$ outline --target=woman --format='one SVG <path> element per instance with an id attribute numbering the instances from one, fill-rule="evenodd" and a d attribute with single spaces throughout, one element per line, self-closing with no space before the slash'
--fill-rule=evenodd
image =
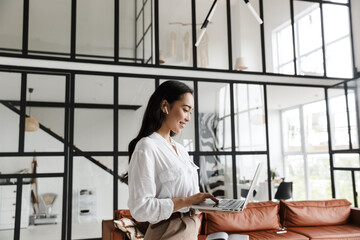
<path id="1" fill-rule="evenodd" d="M 217 202 L 216 198 L 208 193 L 199 193 L 197 167 L 191 160 L 187 152 L 182 145 L 174 141 L 171 137 L 181 132 L 190 120 L 190 115 L 194 107 L 193 90 L 183 83 L 175 81 L 167 81 L 160 85 L 150 98 L 143 119 L 141 128 L 137 137 L 130 142 L 129 147 L 130 160 L 128 173 L 123 176 L 122 181 L 128 182 L 129 190 L 128 206 L 134 219 L 141 222 L 148 221 L 150 225 L 145 236 L 145 240 L 196 239 L 200 224 L 200 220 L 194 215 L 195 211 L 189 206 L 203 202 L 206 198 L 210 198 Z"/>

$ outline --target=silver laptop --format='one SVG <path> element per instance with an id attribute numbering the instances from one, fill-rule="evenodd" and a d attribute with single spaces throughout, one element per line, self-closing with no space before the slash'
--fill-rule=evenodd
<path id="1" fill-rule="evenodd" d="M 244 200 L 236 199 L 219 199 L 219 203 L 218 204 L 214 203 L 215 202 L 210 199 L 206 199 L 206 201 L 202 203 L 196 205 L 192 205 L 192 208 L 197 209 L 211 210 L 222 211 L 230 211 L 232 212 L 243 211 L 248 203 L 252 195 L 259 178 L 263 164 L 264 163 L 259 163 L 252 181 L 247 195 L 245 199 Z"/>

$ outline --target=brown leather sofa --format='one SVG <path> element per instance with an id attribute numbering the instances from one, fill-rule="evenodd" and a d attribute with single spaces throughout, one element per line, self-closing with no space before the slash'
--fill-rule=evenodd
<path id="1" fill-rule="evenodd" d="M 207 235 L 211 233 L 218 232 L 237 233 L 249 235 L 250 240 L 272 240 L 279 239 L 302 240 L 308 239 L 321 240 L 329 239 L 334 240 L 360 240 L 360 209 L 350 207 L 351 203 L 344 199 L 336 199 L 338 200 L 310 201 L 288 201 L 274 202 L 270 201 L 266 202 L 250 203 L 244 211 L 235 214 L 229 213 L 225 213 L 220 215 L 210 214 L 202 214 L 198 216 L 202 222 L 201 228 L 199 232 L 198 240 L 205 240 Z M 102 240 L 127 240 L 126 235 L 121 231 L 115 228 L 112 220 L 104 220 L 102 224 Z M 124 217 L 131 218 L 129 210 L 117 210 L 114 214 L 114 219 L 120 219 Z M 145 233 L 148 223 L 138 223 L 138 228 Z M 287 227 L 286 233 L 277 234 L 277 230 L 282 227 Z"/>

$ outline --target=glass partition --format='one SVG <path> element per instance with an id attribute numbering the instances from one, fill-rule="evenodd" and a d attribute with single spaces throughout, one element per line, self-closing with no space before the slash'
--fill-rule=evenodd
<path id="1" fill-rule="evenodd" d="M 20 101 L 21 85 L 21 74 L 17 73 L 12 73 L 0 72 L 0 133 L 0 152 L 17 152 L 19 144 L 19 131 L 20 117 L 19 112 L 15 112 L 12 110 L 15 106 L 8 101 Z"/>
<path id="2" fill-rule="evenodd" d="M 330 117 L 330 129 L 332 149 L 334 150 L 345 149 L 350 149 L 349 142 L 348 121 L 347 114 L 347 110 L 345 93 L 344 84 L 342 84 L 335 87 L 328 89 L 328 97 Z"/>
<path id="3" fill-rule="evenodd" d="M 49 239 L 60 240 L 62 231 L 62 211 L 63 207 L 62 203 L 63 197 L 63 178 L 37 178 L 37 183 L 32 185 L 28 184 L 23 184 L 21 220 L 22 226 L 20 233 L 20 240 L 44 239 Z M 36 192 L 39 203 L 39 208 L 37 208 L 37 204 L 31 201 L 31 195 L 35 193 Z M 35 215 L 34 208 L 37 211 Z M 45 214 L 47 217 L 43 218 Z M 42 218 L 38 217 L 42 215 Z"/>
<path id="4" fill-rule="evenodd" d="M 210 23 L 208 24 L 207 29 L 201 41 L 197 47 L 197 68 L 204 68 L 228 69 L 228 55 L 227 20 L 226 1 L 218 1 L 216 10 Z M 200 28 L 206 17 L 212 5 L 213 1 L 205 0 L 196 1 L 196 12 L 197 34 L 197 40 L 199 37 L 201 32 Z"/>
<path id="5" fill-rule="evenodd" d="M 235 84 L 234 87 L 235 123 L 235 136 L 236 150 L 241 151 L 266 151 L 266 142 L 265 119 L 264 98 L 263 85 L 243 84 Z"/>
<path id="6" fill-rule="evenodd" d="M 305 200 L 307 199 L 306 192 L 307 192 L 306 187 L 306 181 L 304 173 L 305 173 L 304 159 L 302 155 L 289 155 L 285 157 L 285 173 L 286 181 L 294 182 L 293 183 L 293 199 L 296 200 Z"/>
<path id="7" fill-rule="evenodd" d="M 191 2 L 190 0 L 184 0 L 180 1 L 174 0 L 159 0 L 159 36 L 160 58 L 160 63 L 166 65 L 191 66 L 193 65 L 192 58 L 193 53 L 192 52 L 193 47 L 192 34 Z M 186 11 L 179 11 L 179 9 L 186 9 Z"/>
<path id="8" fill-rule="evenodd" d="M 264 163 L 254 192 L 249 201 L 269 201 L 268 175 L 267 177 L 268 170 L 267 165 L 267 155 L 236 155 L 237 188 L 238 198 L 241 199 L 247 198 L 246 197 L 256 170 L 259 163 Z M 276 184 L 273 181 L 271 184 L 271 191 L 274 197 Z"/>
<path id="9" fill-rule="evenodd" d="M 74 142 L 76 151 L 113 151 L 113 110 L 111 109 L 75 109 L 74 114 Z"/>
<path id="10" fill-rule="evenodd" d="M 350 124 L 350 129 L 352 148 L 354 149 L 358 149 L 359 147 L 359 126 L 358 128 L 359 120 L 359 113 L 357 110 L 358 101 L 356 100 L 359 98 L 358 94 L 357 85 L 356 81 L 350 81 L 348 82 L 347 83 L 347 94 L 348 108 Z"/>
<path id="11" fill-rule="evenodd" d="M 360 159 L 359 154 L 354 154 L 348 153 L 346 154 L 334 154 L 333 157 L 333 161 L 334 167 L 351 168 L 359 168 L 360 166 Z"/>
<path id="12" fill-rule="evenodd" d="M 113 60 L 114 52 L 114 1 L 110 0 L 99 1 L 95 0 L 77 0 L 76 39 L 76 53 L 79 58 L 84 57 L 80 55 L 93 55 L 100 57 L 101 60 Z M 88 58 L 92 56 L 87 56 L 84 58 Z"/>
<path id="13" fill-rule="evenodd" d="M 72 215 L 72 239 L 101 238 L 101 220 L 106 219 L 112 219 L 113 215 L 113 175 L 106 170 L 98 166 L 100 164 L 107 167 L 109 170 L 113 170 L 113 157 L 102 157 L 97 156 L 93 157 L 74 157 L 73 162 L 73 195 L 72 204 L 73 208 Z"/>
<path id="14" fill-rule="evenodd" d="M 7 51 L 18 51 L 22 49 L 22 42 L 23 20 L 23 0 L 2 0 L 0 3 L 0 52 Z"/>
<path id="15" fill-rule="evenodd" d="M 36 151 L 63 151 L 64 147 L 64 142 L 65 110 L 65 76 L 27 74 L 27 97 L 28 105 L 26 109 L 26 114 L 35 119 L 44 127 L 33 132 L 29 131 L 25 131 L 25 151 L 31 152 Z M 55 107 L 51 107 L 47 106 L 48 102 L 59 104 Z M 36 102 L 40 103 L 36 106 L 30 106 Z M 52 133 L 58 136 L 58 139 L 51 135 Z M 28 90 L 33 89 L 32 93 Z"/>
<path id="16" fill-rule="evenodd" d="M 119 85 L 119 105 L 120 103 L 119 112 L 119 142 L 118 147 L 119 151 L 128 151 L 128 145 L 132 139 L 136 137 L 139 132 L 146 107 L 151 95 L 155 89 L 155 81 L 152 79 L 130 78 L 122 77 L 118 77 Z"/>
<path id="17" fill-rule="evenodd" d="M 219 198 L 234 198 L 233 191 L 233 186 L 232 163 L 232 156 L 211 155 L 206 156 L 200 156 L 200 173 L 199 171 L 200 178 L 200 188 L 202 192 L 208 192 Z"/>
<path id="18" fill-rule="evenodd" d="M 324 75 L 323 62 L 322 39 L 321 28 L 321 23 L 320 10 L 319 3 L 315 3 L 302 1 L 294 1 L 295 34 L 296 46 L 296 53 L 297 75 L 305 75 L 322 76 Z"/>
<path id="19" fill-rule="evenodd" d="M 118 209 L 128 209 L 127 202 L 129 197 L 128 192 L 128 185 L 124 183 L 120 182 L 120 179 L 118 182 Z M 127 172 L 128 168 L 128 165 L 129 157 L 125 156 L 119 156 L 118 159 L 118 172 L 119 176 L 120 176 Z"/>
<path id="20" fill-rule="evenodd" d="M 212 83 L 200 82 L 198 85 L 198 99 L 199 125 L 200 129 L 198 129 L 200 137 L 200 151 L 231 151 L 232 146 L 231 141 L 231 135 L 232 133 L 230 123 L 230 103 L 229 84 L 225 83 Z"/>
<path id="21" fill-rule="evenodd" d="M 352 179 L 351 172 L 349 171 L 345 171 L 335 170 L 334 173 L 334 179 L 336 195 L 336 198 L 340 199 L 343 198 L 347 199 L 354 207 L 354 196 L 353 192 Z"/>
<path id="22" fill-rule="evenodd" d="M 119 61 L 126 61 L 135 62 L 135 25 L 134 27 L 135 21 L 135 0 L 120 0 L 119 3 L 119 19 L 120 17 L 119 24 Z"/>
<path id="23" fill-rule="evenodd" d="M 303 107 L 303 112 L 305 135 L 305 146 L 308 152 L 328 152 L 328 138 L 327 123 L 326 108 L 326 104 L 324 100 L 321 101 L 318 101 L 313 103 L 307 104 Z"/>
<path id="24" fill-rule="evenodd" d="M 350 29 L 350 25 L 349 8 L 346 6 L 337 5 L 333 4 L 323 4 L 324 33 L 324 38 L 326 49 L 325 48 L 326 57 L 326 61 L 327 77 L 332 77 L 353 78 L 353 66 L 351 49 Z"/>
<path id="25" fill-rule="evenodd" d="M 309 199 L 316 200 L 331 199 L 332 197 L 331 183 L 330 174 L 330 163 L 328 154 L 310 154 L 307 156 L 307 160 L 309 171 Z"/>
<path id="26" fill-rule="evenodd" d="M 282 178 L 284 177 L 286 182 L 293 182 L 293 193 L 292 200 L 307 200 L 325 199 L 331 197 L 331 191 L 330 168 L 327 124 L 326 105 L 324 98 L 324 88 L 280 86 L 267 86 L 267 95 L 269 134 L 269 145 L 271 170 L 276 175 Z M 324 186 L 320 191 L 315 188 L 319 186 Z M 279 131 L 282 133 L 279 139 Z"/>
<path id="27" fill-rule="evenodd" d="M 113 93 L 113 77 L 105 76 L 76 75 L 75 84 L 75 104 L 89 104 L 89 106 L 75 105 L 74 118 L 74 143 L 79 150 L 84 151 L 113 151 L 113 106 L 114 102 Z M 100 104 L 107 104 L 105 106 Z"/>
<path id="28" fill-rule="evenodd" d="M 154 59 L 153 48 L 153 33 L 154 29 L 153 28 L 153 0 L 137 0 L 135 8 L 136 8 L 135 26 L 136 32 L 135 30 L 136 35 L 135 40 L 136 38 L 136 44 L 135 48 L 136 58 L 137 62 L 144 64 L 153 64 Z"/>
<path id="29" fill-rule="evenodd" d="M 71 13 L 71 0 L 64 0 L 60 1 L 56 0 L 31 0 L 29 7 L 29 51 L 43 51 L 61 53 L 66 53 L 65 57 L 70 55 Z"/>
<path id="30" fill-rule="evenodd" d="M 232 69 L 239 71 L 252 71 L 261 72 L 262 70 L 261 40 L 260 29 L 260 25 L 243 1 L 231 0 L 231 18 L 232 50 L 233 64 Z M 251 1 L 251 4 L 255 10 L 259 15 L 259 1 Z M 219 36 L 227 36 L 226 27 L 223 27 L 222 33 L 218 32 Z M 224 51 L 226 51 L 225 47 L 227 47 L 226 41 L 226 37 L 225 39 L 218 43 L 224 46 Z M 210 24 L 208 28 L 212 27 Z M 218 12 L 214 13 L 218 15 Z M 265 3 L 269 1 L 264 1 Z"/>
<path id="31" fill-rule="evenodd" d="M 264 21 L 266 24 L 264 25 L 265 37 L 266 66 L 266 71 L 269 72 L 287 74 L 295 74 L 294 65 L 293 39 L 292 34 L 292 30 L 290 10 L 290 1 L 286 0 L 274 0 L 270 1 L 264 1 Z"/>

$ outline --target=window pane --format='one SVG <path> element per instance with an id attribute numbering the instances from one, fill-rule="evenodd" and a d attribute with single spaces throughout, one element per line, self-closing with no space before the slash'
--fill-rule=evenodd
<path id="1" fill-rule="evenodd" d="M 103 104 L 114 104 L 113 92 L 113 87 L 114 77 L 105 76 L 87 75 L 83 75 L 77 74 L 75 77 L 75 103 Z"/>
<path id="2" fill-rule="evenodd" d="M 266 66 L 267 72 L 281 73 L 290 74 L 294 74 L 293 53 L 293 43 L 291 22 L 290 15 L 290 5 L 288 0 L 273 0 L 271 1 L 264 1 L 264 22 L 266 23 L 264 26 L 265 34 Z M 283 67 L 287 65 L 289 67 Z"/>
<path id="3" fill-rule="evenodd" d="M 202 68 L 228 69 L 228 55 L 227 24 L 226 1 L 218 1 L 216 10 L 210 23 L 208 24 L 207 29 L 202 39 L 197 48 L 197 67 Z M 197 40 L 199 37 L 201 32 L 200 28 L 206 17 L 212 5 L 211 1 L 196 1 L 196 12 L 197 34 Z"/>
<path id="4" fill-rule="evenodd" d="M 334 173 L 334 179 L 336 195 L 336 198 L 344 198 L 351 202 L 354 207 L 354 201 L 353 190 L 351 172 L 349 171 L 343 171 L 335 170 Z"/>
<path id="5" fill-rule="evenodd" d="M 73 208 L 72 217 L 72 239 L 101 238 L 101 219 L 111 219 L 113 216 L 113 175 L 96 165 L 86 157 L 75 157 L 73 163 L 73 169 L 74 173 L 73 182 L 73 195 L 72 204 Z M 91 158 L 95 161 L 99 161 L 99 164 L 106 166 L 109 170 L 113 170 L 113 157 L 100 157 L 96 156 Z"/>
<path id="6" fill-rule="evenodd" d="M 179 1 L 177 0 L 159 0 L 159 22 L 160 60 L 165 61 L 161 64 L 168 65 L 189 66 L 193 66 L 192 57 L 192 52 L 193 46 L 192 37 L 191 0 L 185 0 Z M 188 11 L 179 11 L 179 9 L 185 9 Z"/>
<path id="7" fill-rule="evenodd" d="M 71 13 L 71 0 L 31 0 L 29 7 L 29 50 L 45 51 L 65 53 L 70 53 Z"/>
<path id="8" fill-rule="evenodd" d="M 232 156 L 213 156 L 200 156 L 200 187 L 203 192 L 208 192 L 212 194 L 217 197 L 233 198 L 233 191 L 232 160 Z"/>
<path id="9" fill-rule="evenodd" d="M 154 60 L 153 59 L 152 50 L 152 46 L 151 31 L 152 33 L 151 27 L 147 32 L 144 37 L 144 57 L 145 63 L 150 64 L 152 64 Z"/>
<path id="10" fill-rule="evenodd" d="M 343 83 L 334 88 L 328 90 L 329 106 L 330 116 L 331 138 L 332 148 L 333 150 L 344 149 L 349 149 L 348 119 L 347 118 L 345 93 Z"/>
<path id="11" fill-rule="evenodd" d="M 301 142 L 300 123 L 299 110 L 298 108 L 282 112 L 283 137 L 284 141 L 283 143 L 284 145 L 284 151 L 287 152 L 296 152 L 301 151 Z"/>
<path id="12" fill-rule="evenodd" d="M 77 31 L 76 40 L 76 54 L 86 54 L 102 56 L 114 56 L 114 1 L 110 0 L 99 1 L 95 0 L 77 0 L 77 20 L 76 33 Z"/>
<path id="13" fill-rule="evenodd" d="M 78 109 L 80 108 L 74 110 L 74 143 L 76 148 L 81 151 L 113 151 L 113 110 L 103 109 Z"/>
<path id="14" fill-rule="evenodd" d="M 64 151 L 64 141 L 58 139 L 51 135 L 52 132 L 57 135 L 60 139 L 64 139 L 65 111 L 65 105 L 57 107 L 34 107 L 28 106 L 26 109 L 26 114 L 36 119 L 47 131 L 42 128 L 34 132 L 25 131 L 25 151 L 31 152 L 36 151 Z M 33 93 L 27 92 L 27 102 L 53 102 L 61 104 L 65 104 L 65 76 L 27 74 L 27 85 L 28 89 L 33 88 Z"/>
<path id="15" fill-rule="evenodd" d="M 127 203 L 129 196 L 128 185 L 123 183 L 119 180 L 118 183 L 118 209 L 128 209 Z M 119 155 L 118 160 L 118 172 L 119 176 L 127 172 L 128 168 L 128 165 L 129 157 L 120 157 Z"/>
<path id="16" fill-rule="evenodd" d="M 334 167 L 354 168 L 359 168 L 360 166 L 360 161 L 359 154 L 334 154 Z"/>
<path id="17" fill-rule="evenodd" d="M 290 181 L 293 182 L 293 200 L 306 200 L 305 178 L 304 160 L 302 156 L 294 155 L 292 156 L 286 156 L 285 159 L 285 163 L 286 181 Z"/>
<path id="18" fill-rule="evenodd" d="M 261 42 L 260 30 L 260 26 L 258 22 L 246 6 L 243 1 L 231 0 L 231 13 L 232 43 L 233 69 L 241 71 L 254 71 L 258 72 L 262 71 Z M 252 1 L 251 3 L 256 12 L 259 14 L 259 1 Z M 226 36 L 227 34 L 225 24 L 221 33 L 218 29 L 217 34 L 220 36 Z M 225 47 L 227 47 L 226 37 L 225 39 L 216 44 L 221 44 Z M 223 52 L 227 52 L 226 48 L 224 48 Z M 216 12 L 214 17 L 220 12 Z M 223 61 L 227 61 L 225 57 Z M 225 7 L 225 1 L 223 1 L 224 5 Z M 208 28 L 212 27 L 210 24 Z"/>
<path id="19" fill-rule="evenodd" d="M 120 20 L 119 25 L 119 57 L 120 57 L 119 61 L 127 61 L 134 62 L 135 54 L 135 26 L 134 28 L 135 22 L 135 14 L 134 16 L 135 8 L 135 0 L 121 0 L 119 6 L 119 11 L 120 15 L 119 16 Z"/>
<path id="20" fill-rule="evenodd" d="M 318 3 L 310 3 L 302 1 L 294 1 L 295 27 L 295 31 L 297 63 L 297 75 L 323 75 L 323 67 L 321 26 L 320 9 Z"/>
<path id="21" fill-rule="evenodd" d="M 119 104 L 124 107 L 119 109 L 119 146 L 118 144 L 119 151 L 128 151 L 128 145 L 132 139 L 136 137 L 139 132 L 141 125 L 144 113 L 148 102 L 151 96 L 155 89 L 155 83 L 153 79 L 128 78 L 124 77 L 118 77 L 119 85 Z M 126 106 L 133 107 L 140 107 L 137 109 L 126 109 Z"/>
<path id="22" fill-rule="evenodd" d="M 0 101 L 8 101 L 5 103 L 0 104 L 0 152 L 18 152 L 19 131 L 20 117 L 19 113 L 14 112 L 10 108 L 15 106 L 9 103 L 9 101 L 20 101 L 21 83 L 21 74 L 16 73 L 12 73 L 0 72 Z"/>
<path id="23" fill-rule="evenodd" d="M 231 142 L 231 132 L 229 128 L 225 128 L 225 124 L 221 127 L 220 125 L 224 123 L 225 118 L 231 118 L 228 116 L 221 118 L 219 116 L 219 106 L 230 106 L 230 95 L 220 95 L 222 89 L 226 89 L 228 85 L 227 83 L 208 83 L 200 82 L 198 86 L 199 112 L 199 124 L 200 146 L 200 151 L 227 151 L 232 149 L 224 149 L 226 143 Z M 220 142 L 222 143 L 220 146 Z"/>
<path id="24" fill-rule="evenodd" d="M 304 124 L 305 132 L 305 136 L 306 148 L 308 152 L 321 152 L 328 151 L 328 138 L 327 123 L 326 108 L 325 101 L 319 101 L 314 103 L 308 104 L 303 107 Z"/>
<path id="25" fill-rule="evenodd" d="M 239 200 L 246 197 L 246 192 L 250 187 L 250 182 L 253 178 L 258 164 L 262 161 L 263 165 L 259 178 L 257 185 L 255 186 L 256 196 L 251 197 L 250 201 L 268 201 L 269 197 L 267 169 L 267 159 L 266 155 L 243 155 L 241 156 L 236 156 L 237 185 L 237 191 Z M 274 187 L 271 192 L 274 193 Z"/>
<path id="26" fill-rule="evenodd" d="M 356 99 L 355 94 L 356 94 L 355 90 L 356 90 L 355 82 L 353 81 L 349 82 L 348 81 L 347 87 L 348 85 L 348 96 L 347 94 L 348 100 L 348 105 L 350 121 L 351 137 L 352 148 L 359 148 L 359 142 L 358 127 L 357 114 L 358 114 L 356 111 Z"/>
<path id="27" fill-rule="evenodd" d="M 332 199 L 331 181 L 330 176 L 330 166 L 329 155 L 325 154 L 317 155 L 313 154 L 307 156 L 307 161 L 309 168 L 309 188 L 310 195 L 309 199 L 314 200 Z"/>
<path id="28" fill-rule="evenodd" d="M 64 156 L 51 156 L 53 157 L 48 156 L 44 157 L 45 156 L 29 156 L 27 157 L 4 157 L 0 158 L 0 168 L 2 174 L 11 174 L 18 173 L 26 169 L 32 172 L 34 167 L 33 165 L 36 161 L 37 165 L 36 173 L 64 173 Z"/>
<path id="29" fill-rule="evenodd" d="M 324 33 L 324 37 L 326 48 L 326 56 L 327 76 L 332 77 L 340 77 L 353 78 L 353 69 L 350 36 L 349 9 L 347 6 L 343 6 L 332 4 L 323 4 Z"/>
<path id="30" fill-rule="evenodd" d="M 235 106 L 235 132 L 236 136 L 235 140 L 236 146 L 236 150 L 247 151 L 266 150 L 266 143 L 265 120 L 263 86 L 261 85 L 240 84 L 236 84 L 234 88 L 235 90 L 234 98 Z"/>
<path id="31" fill-rule="evenodd" d="M 1 0 L 0 3 L 0 48 L 18 49 L 22 49 L 22 34 L 23 28 L 22 30 L 23 20 L 23 0 Z"/>
<path id="32" fill-rule="evenodd" d="M 29 222 L 30 226 L 22 228 L 20 232 L 20 240 L 45 239 L 61 240 L 62 227 L 63 187 L 63 178 L 37 178 L 38 193 L 37 198 L 39 202 L 40 208 L 37 215 L 34 215 L 33 208 L 37 204 L 31 205 L 31 196 L 30 189 L 25 188 L 26 185 L 23 185 L 23 195 L 21 223 L 26 226 L 26 222 Z M 48 215 L 46 219 L 39 217 L 44 215 Z M 47 205 L 45 210 L 42 204 Z M 46 226 L 41 224 L 45 222 Z M 31 186 L 34 190 L 34 185 Z M 24 202 L 25 198 L 28 201 Z"/>

